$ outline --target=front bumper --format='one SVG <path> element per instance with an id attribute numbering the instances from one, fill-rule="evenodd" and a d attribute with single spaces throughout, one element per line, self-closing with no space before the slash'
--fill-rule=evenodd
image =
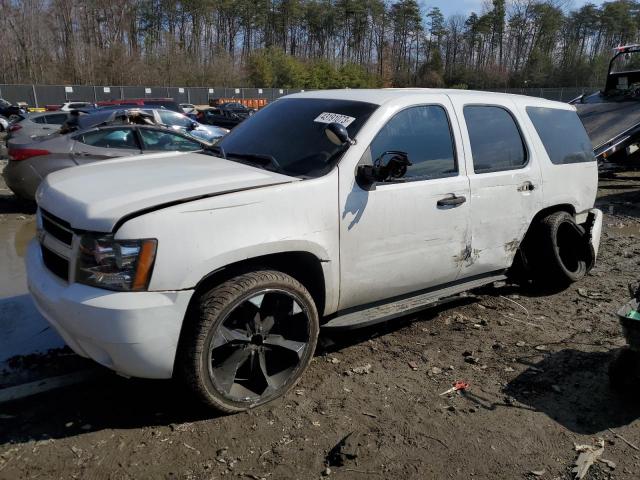
<path id="1" fill-rule="evenodd" d="M 28 286 L 37 308 L 74 351 L 124 375 L 147 378 L 171 378 L 181 327 L 193 290 L 158 292 L 115 292 L 74 283 L 67 283 L 57 277 L 46 268 L 43 262 L 39 243 L 34 239 L 28 246 L 26 258 Z"/>

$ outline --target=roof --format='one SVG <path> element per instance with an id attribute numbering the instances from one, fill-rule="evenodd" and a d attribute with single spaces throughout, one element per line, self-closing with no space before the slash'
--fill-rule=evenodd
<path id="1" fill-rule="evenodd" d="M 423 96 L 429 94 L 440 95 L 444 94 L 450 97 L 481 96 L 486 97 L 488 101 L 492 98 L 500 98 L 504 99 L 507 96 L 518 102 L 526 101 L 527 104 L 544 105 L 557 108 L 564 106 L 565 108 L 569 106 L 563 103 L 529 96 L 482 91 L 450 89 L 412 88 L 389 88 L 385 89 L 351 89 L 329 90 L 321 90 L 298 93 L 286 96 L 286 98 L 315 98 L 345 100 L 361 101 L 380 105 L 412 95 L 419 95 Z"/>

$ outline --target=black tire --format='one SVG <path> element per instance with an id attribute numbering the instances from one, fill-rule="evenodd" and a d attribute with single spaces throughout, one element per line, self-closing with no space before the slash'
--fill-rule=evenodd
<path id="1" fill-rule="evenodd" d="M 587 246 L 583 239 L 584 231 L 575 221 L 572 215 L 564 211 L 560 211 L 551 214 L 542 219 L 536 227 L 535 241 L 529 245 L 527 255 L 533 261 L 529 262 L 534 275 L 535 283 L 553 288 L 558 287 L 563 288 L 583 278 L 588 273 L 587 264 L 588 254 L 586 250 Z"/>
<path id="2" fill-rule="evenodd" d="M 182 335 L 176 370 L 193 392 L 206 404 L 223 413 L 237 413 L 269 402 L 286 394 L 297 382 L 312 360 L 319 331 L 319 320 L 315 303 L 306 288 L 293 278 L 281 272 L 264 270 L 244 274 L 231 279 L 202 294 L 196 301 Z"/>

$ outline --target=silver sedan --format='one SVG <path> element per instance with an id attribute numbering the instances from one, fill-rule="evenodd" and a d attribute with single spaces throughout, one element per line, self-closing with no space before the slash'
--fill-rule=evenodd
<path id="1" fill-rule="evenodd" d="M 8 143 L 9 162 L 2 173 L 7 185 L 18 197 L 30 200 L 34 199 L 37 188 L 41 182 L 49 173 L 62 169 L 94 162 L 135 155 L 172 151 L 197 151 L 210 147 L 210 143 L 204 141 L 174 130 L 157 126 L 129 125 L 114 125 L 104 127 L 79 130 L 68 135 L 54 134 L 38 138 L 13 138 Z"/>

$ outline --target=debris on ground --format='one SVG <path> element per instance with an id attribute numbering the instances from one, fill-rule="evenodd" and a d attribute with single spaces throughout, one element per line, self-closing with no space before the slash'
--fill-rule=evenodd
<path id="1" fill-rule="evenodd" d="M 597 300 L 605 299 L 607 297 L 605 295 L 599 292 L 591 291 L 584 288 L 578 288 L 578 295 L 579 295 L 584 298 L 590 299 Z"/>
<path id="2" fill-rule="evenodd" d="M 456 381 L 451 388 L 445 391 L 440 394 L 441 396 L 456 392 L 459 392 L 467 390 L 470 386 L 469 383 L 467 383 L 463 381 Z"/>
<path id="3" fill-rule="evenodd" d="M 354 367 L 344 373 L 349 376 L 353 374 L 363 375 L 366 374 L 370 373 L 372 366 L 372 365 L 368 363 L 363 366 L 359 367 Z"/>
<path id="4" fill-rule="evenodd" d="M 574 480 L 580 480 L 585 478 L 591 466 L 596 462 L 600 462 L 605 464 L 612 470 L 616 468 L 615 462 L 600 458 L 604 451 L 604 440 L 599 438 L 595 445 L 575 445 L 575 449 L 579 454 L 575 462 L 575 467 L 571 470 L 575 475 Z"/>

